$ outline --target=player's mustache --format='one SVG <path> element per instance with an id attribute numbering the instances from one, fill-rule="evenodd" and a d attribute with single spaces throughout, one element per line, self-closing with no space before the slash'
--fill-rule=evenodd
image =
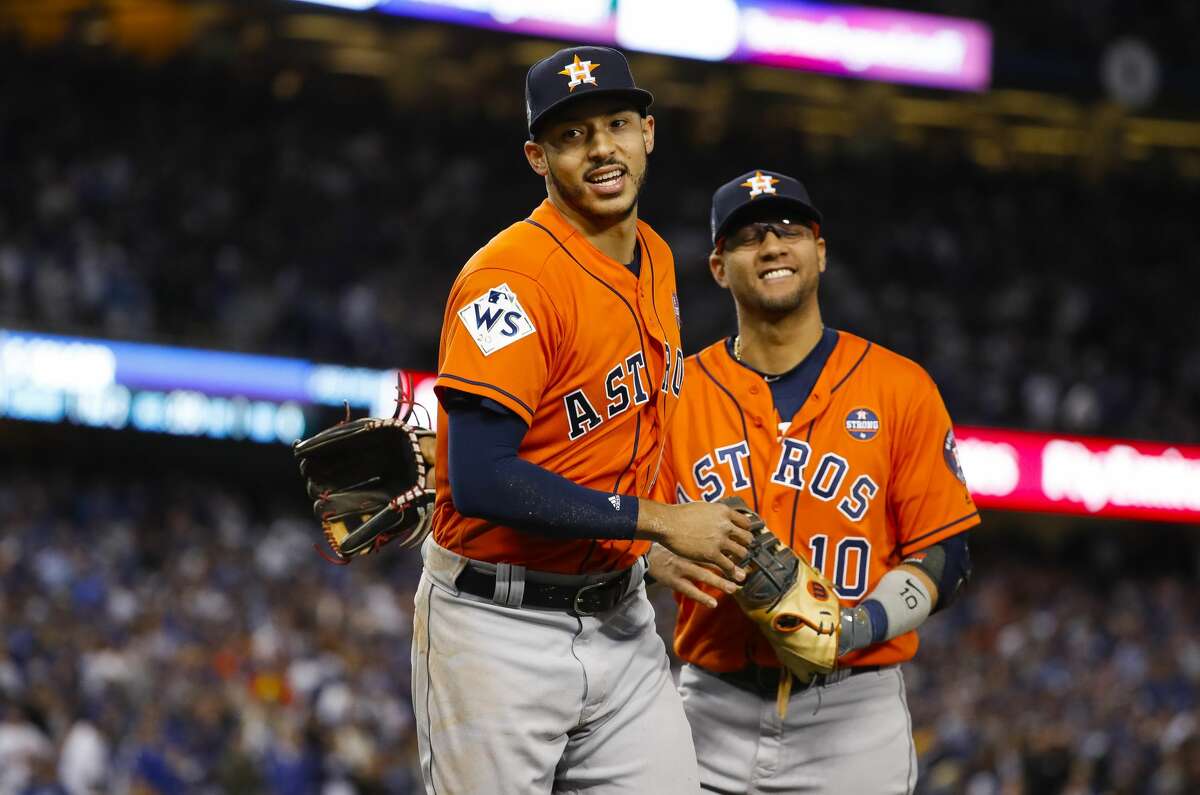
<path id="1" fill-rule="evenodd" d="M 584 173 L 583 178 L 587 179 L 596 172 L 608 167 L 616 166 L 621 168 L 623 173 L 627 174 L 631 172 L 628 166 L 622 162 L 615 159 L 610 159 L 602 163 L 594 164 Z"/>

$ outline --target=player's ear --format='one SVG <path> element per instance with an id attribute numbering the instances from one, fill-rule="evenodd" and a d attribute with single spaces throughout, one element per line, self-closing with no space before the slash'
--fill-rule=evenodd
<path id="1" fill-rule="evenodd" d="M 824 238 L 818 237 L 816 241 L 818 256 L 818 266 L 820 274 L 826 272 L 826 246 Z"/>
<path id="2" fill-rule="evenodd" d="M 534 141 L 526 141 L 524 144 L 524 153 L 533 171 L 540 176 L 544 177 L 549 173 L 549 169 L 546 154 L 544 147 Z"/>
<path id="3" fill-rule="evenodd" d="M 651 115 L 646 115 L 642 120 L 642 134 L 646 153 L 649 154 L 653 151 L 655 138 L 655 118 Z"/>
<path id="4" fill-rule="evenodd" d="M 728 289 L 729 285 L 727 279 L 724 258 L 715 248 L 710 254 L 709 261 L 710 271 L 716 283 L 723 288 Z"/>

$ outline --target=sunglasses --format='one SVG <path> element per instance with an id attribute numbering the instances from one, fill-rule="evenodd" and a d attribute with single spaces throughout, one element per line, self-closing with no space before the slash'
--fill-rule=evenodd
<path id="1" fill-rule="evenodd" d="M 817 234 L 815 224 L 807 222 L 793 222 L 787 219 L 773 222 L 755 222 L 742 225 L 725 237 L 723 241 L 725 250 L 732 250 L 745 247 L 760 245 L 769 230 L 782 240 L 816 239 Z"/>

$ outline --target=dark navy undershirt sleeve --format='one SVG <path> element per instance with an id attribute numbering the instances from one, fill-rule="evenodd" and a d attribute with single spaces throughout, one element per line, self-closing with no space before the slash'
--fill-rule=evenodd
<path id="1" fill-rule="evenodd" d="M 838 340 L 838 331 L 825 327 L 821 338 L 813 349 L 798 365 L 785 373 L 777 375 L 761 373 L 771 390 L 775 406 L 780 418 L 788 422 L 797 413 L 809 396 Z M 726 344 L 732 357 L 732 340 L 728 340 Z"/>
<path id="2" fill-rule="evenodd" d="M 517 451 L 529 428 L 521 418 L 494 401 L 474 399 L 461 393 L 446 401 L 448 416 L 448 473 L 454 506 L 461 514 L 516 528 L 565 539 L 633 539 L 639 508 L 637 496 L 622 495 L 614 506 L 611 494 L 582 486 L 518 457 Z"/>

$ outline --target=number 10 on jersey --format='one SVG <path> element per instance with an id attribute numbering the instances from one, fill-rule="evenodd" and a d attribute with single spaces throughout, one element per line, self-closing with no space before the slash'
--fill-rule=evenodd
<path id="1" fill-rule="evenodd" d="M 869 579 L 870 552 L 871 546 L 867 539 L 860 537 L 846 537 L 837 541 L 830 556 L 830 538 L 824 534 L 818 534 L 811 537 L 809 541 L 811 565 L 834 584 L 839 596 L 846 599 L 857 599 L 865 595 Z M 832 565 L 832 572 L 827 566 L 827 562 Z"/>

